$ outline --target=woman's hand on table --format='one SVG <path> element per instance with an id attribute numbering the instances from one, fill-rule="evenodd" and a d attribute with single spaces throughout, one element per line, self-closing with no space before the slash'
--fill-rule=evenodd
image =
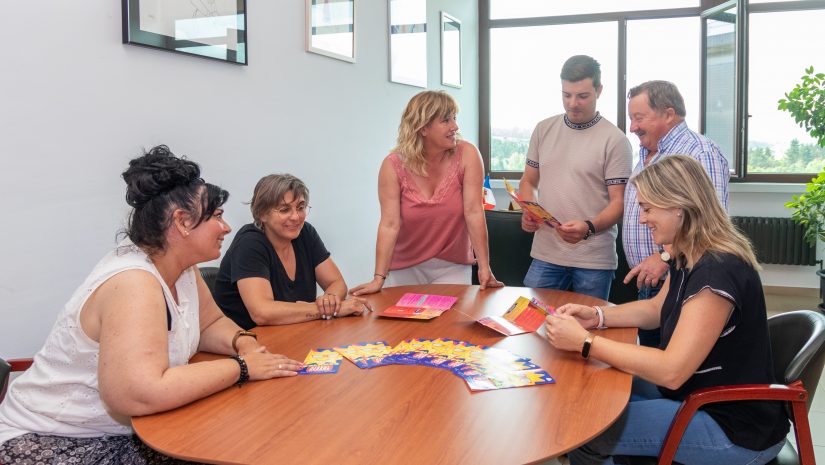
<path id="1" fill-rule="evenodd" d="M 330 319 L 338 315 L 341 308 L 342 303 L 341 299 L 337 294 L 325 293 L 317 298 L 315 302 L 319 313 L 321 315 L 321 319 Z"/>
<path id="2" fill-rule="evenodd" d="M 250 380 L 264 380 L 273 378 L 295 376 L 304 365 L 300 362 L 292 360 L 281 354 L 272 354 L 267 351 L 265 347 L 261 346 L 256 350 L 243 355 L 244 360 L 247 365 Z"/>
<path id="3" fill-rule="evenodd" d="M 350 292 L 353 296 L 358 296 L 372 294 L 380 291 L 384 284 L 384 278 L 376 275 L 373 280 L 367 283 L 364 283 L 353 288 Z"/>
<path id="4" fill-rule="evenodd" d="M 478 272 L 478 278 L 480 286 L 480 290 L 485 290 L 483 289 L 489 288 L 504 287 L 504 283 L 497 280 L 493 274 L 489 266 L 487 267 L 479 267 Z"/>
<path id="5" fill-rule="evenodd" d="M 555 313 L 558 315 L 568 315 L 574 317 L 583 328 L 594 328 L 598 326 L 599 322 L 598 314 L 595 307 L 577 304 L 566 304 L 555 309 Z"/>
<path id="6" fill-rule="evenodd" d="M 546 316 L 546 324 L 545 337 L 552 346 L 558 349 L 577 352 L 581 350 L 588 333 L 579 323 L 575 317 L 565 314 L 557 314 Z"/>
<path id="7" fill-rule="evenodd" d="M 339 317 L 354 315 L 360 315 L 366 310 L 372 311 L 372 306 L 366 299 L 358 297 L 352 297 L 342 302 L 341 309 L 337 315 Z"/>

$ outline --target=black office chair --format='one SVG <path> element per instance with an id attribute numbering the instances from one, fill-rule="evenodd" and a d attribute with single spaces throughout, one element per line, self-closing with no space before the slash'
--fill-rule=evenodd
<path id="1" fill-rule="evenodd" d="M 214 297 L 215 289 L 215 281 L 218 273 L 219 267 L 205 266 L 203 267 L 199 267 L 202 276 L 210 291 Z"/>
<path id="2" fill-rule="evenodd" d="M 608 300 L 616 305 L 638 300 L 638 289 L 635 284 L 635 280 L 628 284 L 624 284 L 623 280 L 630 270 L 624 251 L 622 240 L 622 224 L 617 224 L 618 232 L 616 240 L 616 250 L 618 258 L 618 266 L 612 283 Z"/>
<path id="3" fill-rule="evenodd" d="M 776 315 L 768 319 L 771 346 L 773 355 L 775 376 L 780 385 L 758 385 L 724 386 L 699 390 L 689 395 L 678 411 L 672 423 L 658 459 L 651 457 L 628 457 L 630 465 L 666 465 L 672 463 L 682 436 L 691 418 L 701 406 L 711 403 L 744 400 L 779 400 L 787 402 L 799 452 L 788 442 L 776 458 L 766 465 L 811 465 L 815 463 L 813 447 L 807 413 L 815 391 L 822 372 L 825 355 L 825 315 L 811 310 L 800 310 Z"/>
<path id="4" fill-rule="evenodd" d="M 532 261 L 530 254 L 532 246 L 533 233 L 527 233 L 521 229 L 521 211 L 491 210 L 485 210 L 488 233 L 488 238 L 491 269 L 498 280 L 509 286 L 523 286 L 523 280 Z M 473 265 L 472 284 L 478 284 L 477 275 L 477 266 Z"/>

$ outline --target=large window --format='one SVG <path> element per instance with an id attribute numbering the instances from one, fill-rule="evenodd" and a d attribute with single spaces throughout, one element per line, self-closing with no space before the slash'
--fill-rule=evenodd
<path id="1" fill-rule="evenodd" d="M 737 119 L 740 115 L 737 111 L 737 49 L 736 45 L 737 25 L 737 6 L 734 4 L 714 12 L 707 17 L 705 29 L 705 79 L 705 100 L 704 113 L 705 117 L 704 134 L 717 144 L 727 159 L 730 167 L 738 174 L 736 159 L 737 145 Z"/>
<path id="2" fill-rule="evenodd" d="M 800 81 L 805 69 L 812 65 L 817 72 L 825 72 L 825 45 L 820 28 L 825 22 L 825 10 L 760 13 L 751 13 L 749 25 L 749 49 L 750 61 L 748 110 L 749 114 L 747 173 L 811 173 L 820 171 L 825 163 L 825 152 L 806 132 L 795 123 L 790 113 L 778 110 L 776 103 Z"/>
<path id="3" fill-rule="evenodd" d="M 701 23 L 698 17 L 629 20 L 627 23 L 627 61 L 626 84 L 627 90 L 648 80 L 666 80 L 674 83 L 679 89 L 685 101 L 686 111 L 686 119 L 688 126 L 697 130 L 700 126 L 702 108 L 701 103 Z M 638 161 L 639 139 L 634 135 L 629 133 L 629 124 L 627 124 L 628 138 L 633 146 L 634 164 Z M 654 40 L 655 38 L 668 36 L 684 39 L 677 41 Z"/>
<path id="4" fill-rule="evenodd" d="M 662 0 L 589 0 L 567 1 L 537 0 L 490 0 L 490 19 L 542 17 L 554 16 L 587 14 L 626 11 L 633 11 L 657 9 L 662 8 Z M 667 0 L 667 8 L 698 7 L 700 4 L 700 0 Z"/>
<path id="5" fill-rule="evenodd" d="M 615 41 L 599 40 L 603 37 L 617 37 L 617 22 L 603 22 L 571 25 L 524 27 L 496 29 L 491 31 L 490 68 L 490 95 L 491 117 L 490 168 L 494 171 L 523 171 L 530 136 L 536 124 L 543 119 L 563 112 L 560 81 L 559 77 L 563 63 L 572 55 L 583 54 L 592 56 L 601 62 L 603 90 L 598 107 L 601 114 L 612 122 L 616 122 L 617 76 L 616 48 Z M 574 42 L 567 40 L 574 33 L 579 38 Z"/>
<path id="6" fill-rule="evenodd" d="M 493 177 L 520 177 L 532 128 L 542 119 L 562 112 L 559 73 L 563 61 L 574 54 L 590 54 L 602 64 L 604 91 L 597 106 L 602 115 L 627 131 L 626 96 L 628 89 L 649 79 L 674 81 L 686 100 L 688 126 L 716 141 L 728 158 L 735 177 L 742 180 L 800 182 L 825 166 L 825 154 L 788 113 L 777 110 L 778 100 L 794 87 L 808 66 L 825 73 L 825 43 L 818 28 L 825 23 L 825 0 L 751 0 L 749 7 L 732 0 L 653 0 L 553 2 L 544 0 L 480 0 L 481 22 L 481 149 Z M 638 137 L 627 135 L 638 155 Z"/>

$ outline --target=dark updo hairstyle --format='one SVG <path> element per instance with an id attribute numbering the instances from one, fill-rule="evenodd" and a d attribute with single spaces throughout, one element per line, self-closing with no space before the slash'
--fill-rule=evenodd
<path id="1" fill-rule="evenodd" d="M 229 196 L 228 192 L 217 186 L 205 182 L 200 176 L 200 168 L 195 162 L 177 157 L 164 145 L 158 145 L 141 156 L 131 160 L 128 169 L 121 174 L 127 185 L 126 202 L 134 208 L 130 215 L 125 233 L 134 244 L 143 248 L 150 254 L 165 250 L 165 234 L 172 221 L 172 212 L 179 208 L 187 212 L 192 219 L 197 219 L 192 229 L 211 217 L 217 209 L 225 203 Z"/>

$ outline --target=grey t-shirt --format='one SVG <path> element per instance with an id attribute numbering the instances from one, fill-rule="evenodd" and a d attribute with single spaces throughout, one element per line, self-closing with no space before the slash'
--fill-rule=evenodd
<path id="1" fill-rule="evenodd" d="M 563 114 L 548 118 L 538 123 L 532 135 L 527 156 L 528 162 L 537 162 L 539 166 L 539 203 L 563 223 L 572 220 L 589 220 L 599 213 L 609 204 L 608 185 L 626 184 L 632 168 L 632 149 L 626 136 L 614 125 L 603 118 L 584 128 L 576 129 L 566 125 Z M 544 225 L 534 235 L 531 257 L 557 265 L 593 269 L 616 269 L 618 260 L 615 249 L 616 227 L 601 231 L 589 239 L 573 244 L 563 241 L 556 231 Z"/>

